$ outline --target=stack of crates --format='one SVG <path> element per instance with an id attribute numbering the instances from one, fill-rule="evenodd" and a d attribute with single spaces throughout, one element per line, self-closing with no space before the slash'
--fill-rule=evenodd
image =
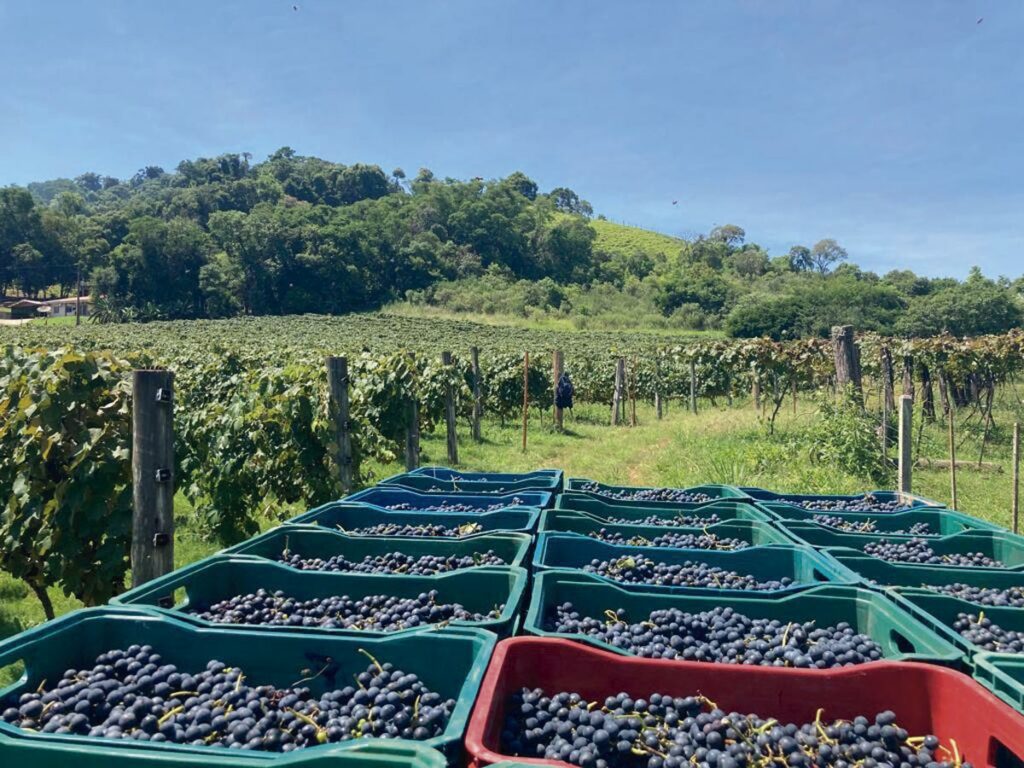
<path id="1" fill-rule="evenodd" d="M 53 688 L 67 669 L 91 669 L 97 657 L 113 649 L 148 645 L 181 670 L 200 671 L 213 659 L 239 668 L 255 683 L 291 688 L 298 681 L 316 693 L 349 687 L 372 660 L 417 675 L 427 688 L 456 703 L 441 735 L 424 740 L 356 739 L 307 747 L 287 753 L 72 734 L 41 733 L 0 721 L 0 767 L 63 766 L 75 761 L 89 768 L 251 766 L 269 762 L 287 768 L 436 768 L 462 764 L 465 727 L 496 642 L 516 632 L 529 585 L 528 563 L 541 510 L 551 506 L 562 487 L 562 471 L 546 470 L 523 474 L 464 473 L 449 469 L 428 467 L 384 480 L 376 486 L 305 513 L 276 528 L 120 595 L 107 607 L 77 611 L 0 643 L 0 666 L 23 664 L 22 679 L 0 693 L 1 711 L 26 692 Z M 378 594 L 402 599 L 436 591 L 436 603 L 457 603 L 483 620 L 455 620 L 385 632 L 364 629 L 213 622 L 198 615 L 218 602 L 259 591 L 278 592 L 300 601 L 343 595 L 355 598 Z M 425 575 L 353 572 L 350 566 L 399 552 L 410 562 L 422 557 L 483 559 L 487 563 Z M 315 559 L 345 558 L 344 572 L 321 569 Z"/>
<path id="2" fill-rule="evenodd" d="M 989 766 L 1019 766 L 1024 755 L 1024 719 L 968 675 L 977 669 L 970 654 L 909 599 L 874 584 L 831 547 L 835 543 L 811 533 L 817 503 L 831 511 L 839 497 L 789 497 L 755 489 L 710 485 L 681 489 L 630 488 L 571 477 L 553 507 L 541 512 L 532 566 L 532 587 L 520 635 L 498 643 L 470 723 L 465 746 L 474 768 L 517 759 L 502 748 L 510 696 L 521 688 L 577 692 L 584 700 L 598 702 L 621 691 L 649 699 L 652 693 L 686 696 L 700 694 L 727 711 L 752 712 L 787 723 L 819 721 L 824 707 L 831 720 L 895 709 L 902 725 L 918 733 L 934 733 L 959 747 L 962 759 Z M 606 623 L 641 624 L 655 612 L 676 609 L 690 615 L 726 606 L 751 618 L 772 619 L 784 625 L 812 622 L 819 627 L 846 623 L 878 644 L 884 659 L 864 665 L 827 669 L 715 664 L 704 661 L 637 657 L 624 644 L 586 634 L 559 632 L 552 617 L 569 603 L 574 614 Z M 673 565 L 700 564 L 778 584 L 778 588 L 756 590 L 657 583 L 629 575 L 644 560 Z M 940 520 L 929 501 L 898 496 L 899 503 L 914 507 L 914 522 L 932 522 L 944 533 L 973 532 L 976 547 L 984 540 L 992 553 L 1015 559 L 1014 545 L 990 526 L 958 513 L 943 512 Z M 864 498 L 898 499 L 877 492 Z"/>
<path id="3" fill-rule="evenodd" d="M 724 707 L 793 722 L 815 722 L 824 706 L 832 719 L 895 709 L 903 726 L 953 742 L 974 767 L 1020 768 L 1024 760 L 1024 695 L 1024 657 L 989 653 L 972 646 L 951 627 L 958 612 L 981 612 L 1006 629 L 1024 628 L 1024 541 L 991 525 L 919 498 L 874 492 L 860 497 L 786 496 L 759 489 L 712 485 L 683 489 L 629 488 L 564 477 L 559 469 L 513 474 L 424 467 L 301 514 L 287 523 L 118 596 L 107 608 L 80 610 L 0 643 L 0 665 L 25 664 L 23 679 L 0 694 L 0 710 L 29 690 L 52 685 L 69 669 L 90 668 L 97 656 L 111 649 L 148 644 L 182 670 L 199 670 L 213 658 L 238 667 L 255 683 L 287 687 L 300 683 L 317 693 L 352 686 L 370 659 L 419 676 L 427 688 L 456 703 L 440 735 L 418 741 L 355 738 L 282 753 L 27 731 L 0 721 L 0 767 L 162 768 L 278 766 L 282 768 L 436 768 L 539 762 L 502 751 L 502 733 L 510 694 L 522 687 L 577 692 L 596 701 L 614 693 L 702 695 Z M 642 658 L 609 641 L 557 631 L 550 619 L 567 602 L 584 616 L 641 622 L 656 611 L 673 608 L 690 614 L 726 606 L 749 617 L 826 626 L 845 622 L 877 643 L 884 660 L 840 669 L 804 669 Z M 458 603 L 481 619 L 440 622 L 384 632 L 352 627 L 216 623 L 199 615 L 218 602 L 261 589 L 301 601 L 342 595 L 412 597 L 435 591 L 437 603 Z M 999 569 L 898 565 L 872 557 L 863 547 L 876 540 L 904 541 L 910 529 L 930 532 L 937 552 L 982 552 L 1007 566 Z M 698 563 L 778 585 L 769 590 L 656 584 L 629 578 L 628 573 L 641 560 L 671 564 Z M 396 552 L 409 564 L 420 558 L 462 558 L 461 567 L 430 574 L 358 572 L 351 564 L 374 563 Z M 992 607 L 970 604 L 928 588 L 953 583 L 1019 590 L 1019 605 Z M 849 512 L 851 502 L 868 508 L 874 499 L 889 511 Z M 341 572 L 324 567 L 340 557 L 346 562 Z"/>
<path id="4" fill-rule="evenodd" d="M 874 490 L 859 496 L 827 496 L 783 495 L 760 489 L 744 489 L 780 530 L 817 549 L 856 577 L 864 586 L 884 596 L 959 650 L 962 668 L 1017 709 L 1024 712 L 1024 635 L 1016 646 L 1008 646 L 990 637 L 987 647 L 967 639 L 960 631 L 964 624 L 992 623 L 1004 631 L 1024 634 L 1024 539 L 997 525 L 945 507 L 939 503 L 916 495 Z M 934 554 L 935 562 L 913 563 L 887 560 L 871 554 L 872 545 L 905 543 L 914 539 L 924 542 Z M 965 565 L 957 555 L 976 557 L 983 565 Z"/>

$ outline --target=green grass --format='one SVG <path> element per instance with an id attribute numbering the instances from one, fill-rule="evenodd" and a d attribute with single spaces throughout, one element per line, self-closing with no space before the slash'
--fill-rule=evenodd
<path id="1" fill-rule="evenodd" d="M 607 408 L 592 405 L 578 406 L 574 415 L 566 414 L 564 433 L 553 432 L 550 413 L 531 413 L 526 452 L 521 450 L 521 423 L 484 420 L 483 441 L 474 443 L 465 424 L 459 424 L 460 466 L 469 470 L 525 471 L 545 467 L 563 468 L 567 476 L 587 477 L 612 484 L 686 487 L 706 483 L 759 486 L 781 491 L 815 493 L 854 493 L 875 488 L 878 483 L 810 460 L 810 445 L 820 418 L 811 400 L 801 400 L 795 415 L 788 402 L 779 416 L 774 435 L 769 435 L 763 418 L 749 405 L 738 401 L 733 408 L 715 407 L 702 401 L 699 415 L 691 415 L 680 401 L 670 402 L 664 419 L 657 422 L 649 404 L 637 405 L 638 426 L 609 427 Z M 958 472 L 960 510 L 1008 527 L 1011 495 L 1009 437 L 1013 421 L 1024 419 L 1024 408 L 1012 389 L 1000 391 L 995 424 L 984 459 L 1003 467 L 1002 473 L 983 473 L 968 468 Z M 0 572 L 0 639 L 42 622 L 43 614 L 37 600 L 21 582 Z M 195 529 L 189 504 L 180 494 L 176 498 L 177 533 L 174 559 L 179 567 L 213 553 L 223 545 L 203 539 Z M 913 491 L 944 503 L 950 503 L 949 471 L 916 469 Z M 982 440 L 977 414 L 959 413 L 959 459 L 977 461 Z M 945 425 L 937 423 L 924 426 L 915 454 L 933 458 L 945 457 Z M 444 430 L 422 436 L 422 463 L 447 464 Z M 51 589 L 51 596 L 58 614 L 80 607 L 77 601 Z M 404 470 L 397 464 L 366 466 L 379 479 Z M 265 520 L 260 527 L 267 528 L 275 521 Z"/>
<path id="2" fill-rule="evenodd" d="M 594 219 L 589 222 L 598 234 L 593 246 L 594 250 L 630 256 L 638 252 L 643 252 L 653 255 L 660 253 L 667 255 L 675 255 L 686 246 L 686 241 L 661 233 L 636 227 L 603 220 Z"/>

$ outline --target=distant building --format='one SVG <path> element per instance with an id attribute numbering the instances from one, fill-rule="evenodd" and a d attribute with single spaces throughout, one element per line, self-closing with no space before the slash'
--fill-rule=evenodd
<path id="1" fill-rule="evenodd" d="M 76 313 L 76 296 L 67 298 L 41 301 L 29 299 L 24 299 L 5 305 L 12 319 L 29 319 L 43 316 L 56 317 L 74 317 Z M 81 314 L 84 318 L 90 314 L 91 296 L 82 296 L 81 301 Z"/>

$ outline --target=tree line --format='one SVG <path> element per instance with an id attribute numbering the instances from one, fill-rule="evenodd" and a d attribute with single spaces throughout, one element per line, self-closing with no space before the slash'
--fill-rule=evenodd
<path id="1" fill-rule="evenodd" d="M 299 155 L 286 146 L 257 164 L 247 152 L 181 161 L 173 172 L 149 165 L 126 180 L 89 172 L 74 178 L 0 188 L 0 293 L 69 295 L 80 273 L 97 299 L 95 318 L 112 321 L 361 311 L 399 300 L 481 311 L 560 314 L 578 319 L 601 313 L 686 328 L 721 328 L 731 336 L 785 338 L 820 336 L 834 323 L 852 323 L 865 330 L 910 335 L 997 333 L 1021 324 L 1021 280 L 990 280 L 975 270 L 966 281 L 924 278 L 906 270 L 879 275 L 855 267 L 842 246 L 830 237 L 774 257 L 732 223 L 670 248 L 603 247 L 594 226 L 592 205 L 566 186 L 544 192 L 521 171 L 496 180 L 440 178 L 423 168 L 410 178 L 399 167 L 388 173 L 376 165 L 347 165 Z"/>

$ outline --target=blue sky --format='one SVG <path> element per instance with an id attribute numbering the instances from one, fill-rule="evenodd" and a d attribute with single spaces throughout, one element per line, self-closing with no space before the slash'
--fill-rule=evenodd
<path id="1" fill-rule="evenodd" d="M 337 161 L 378 163 L 386 169 L 430 167 L 437 175 L 497 177 L 521 169 L 545 188 L 569 185 L 609 218 L 677 234 L 693 234 L 730 221 L 777 254 L 796 244 L 834 236 L 861 266 L 963 276 L 974 263 L 990 274 L 1024 274 L 1024 3 L 992 0 L 688 2 L 413 2 L 300 0 L 227 2 L 57 2 L 0 0 L 0 185 L 74 175 L 87 170 L 124 177 L 147 163 L 172 168 L 183 158 L 250 150 L 259 160 L 282 145 Z"/>

